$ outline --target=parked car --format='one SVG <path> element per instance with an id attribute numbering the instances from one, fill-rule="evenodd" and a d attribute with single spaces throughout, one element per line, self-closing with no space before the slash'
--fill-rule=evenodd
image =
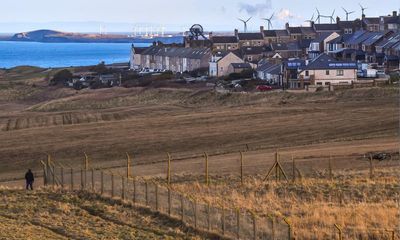
<path id="1" fill-rule="evenodd" d="M 270 86 L 266 85 L 259 85 L 255 88 L 259 91 L 264 92 L 273 90 L 274 89 Z"/>

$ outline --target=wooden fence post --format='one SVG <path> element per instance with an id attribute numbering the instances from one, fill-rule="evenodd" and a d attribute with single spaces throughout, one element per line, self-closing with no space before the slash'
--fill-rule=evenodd
<path id="1" fill-rule="evenodd" d="M 47 184 L 47 168 L 46 164 L 42 161 L 41 162 L 43 169 L 43 183 L 45 187 Z"/>
<path id="2" fill-rule="evenodd" d="M 208 155 L 205 151 L 204 153 L 205 161 L 205 183 L 208 187 L 209 185 L 209 168 Z"/>
<path id="3" fill-rule="evenodd" d="M 331 154 L 329 157 L 329 178 L 332 182 L 333 178 L 332 165 L 331 161 L 332 157 L 332 156 Z"/>
<path id="4" fill-rule="evenodd" d="M 196 230 L 197 228 L 197 222 L 198 218 L 197 213 L 197 200 L 195 199 L 193 199 L 192 204 L 193 202 L 194 210 L 194 223 Z"/>
<path id="5" fill-rule="evenodd" d="M 133 203 L 136 204 L 136 193 L 137 187 L 136 178 L 133 178 L 133 189 L 134 187 L 133 192 Z"/>
<path id="6" fill-rule="evenodd" d="M 171 216 L 171 210 L 172 206 L 171 197 L 171 191 L 170 187 L 166 188 L 168 189 L 168 215 Z"/>
<path id="7" fill-rule="evenodd" d="M 257 238 L 257 223 L 256 214 L 252 212 L 251 215 L 252 215 L 253 225 L 253 239 L 256 240 Z"/>
<path id="8" fill-rule="evenodd" d="M 61 167 L 61 186 L 63 190 L 64 188 L 64 169 L 65 168 Z"/>
<path id="9" fill-rule="evenodd" d="M 92 186 L 91 184 L 92 188 L 91 186 L 92 192 L 95 192 L 95 179 L 94 175 L 95 173 L 93 167 L 91 170 L 91 180 Z"/>
<path id="10" fill-rule="evenodd" d="M 113 199 L 114 195 L 114 174 L 111 174 L 111 196 Z"/>
<path id="11" fill-rule="evenodd" d="M 338 230 L 339 240 L 343 240 L 342 235 L 342 230 L 340 226 L 336 224 L 334 224 L 334 227 Z"/>
<path id="12" fill-rule="evenodd" d="M 74 190 L 74 172 L 72 167 L 70 170 L 71 178 L 70 182 L 71 180 L 71 190 Z"/>
<path id="13" fill-rule="evenodd" d="M 272 215 L 268 215 L 268 217 L 271 221 L 271 228 L 272 240 L 275 240 L 275 224 L 274 217 Z"/>
<path id="14" fill-rule="evenodd" d="M 155 195 L 156 207 L 156 211 L 159 211 L 159 198 L 158 194 L 159 196 L 158 191 L 158 184 L 154 183 L 155 187 Z"/>
<path id="15" fill-rule="evenodd" d="M 127 161 L 126 177 L 128 180 L 131 176 L 131 159 L 128 153 L 126 151 Z"/>
<path id="16" fill-rule="evenodd" d="M 284 218 L 283 219 L 286 224 L 287 224 L 288 228 L 288 240 L 292 240 L 292 230 L 291 225 L 288 219 Z"/>
<path id="17" fill-rule="evenodd" d="M 240 210 L 238 207 L 236 210 L 236 221 L 237 219 L 236 226 L 237 224 L 236 229 L 237 227 L 236 238 L 239 240 L 240 238 Z"/>
<path id="18" fill-rule="evenodd" d="M 209 201 L 207 204 L 207 228 L 210 233 L 211 231 L 211 209 Z"/>
<path id="19" fill-rule="evenodd" d="M 373 179 L 374 175 L 374 171 L 373 160 L 372 154 L 369 155 L 370 170 L 370 179 Z"/>
<path id="20" fill-rule="evenodd" d="M 184 199 L 183 195 L 180 195 L 181 209 L 181 220 L 184 224 Z"/>
<path id="21" fill-rule="evenodd" d="M 89 159 L 88 155 L 84 152 L 85 157 L 84 164 L 84 185 L 83 189 L 86 189 L 87 185 L 87 173 L 89 166 Z"/>
<path id="22" fill-rule="evenodd" d="M 125 200 L 125 179 L 122 175 L 121 180 L 122 181 L 121 184 L 122 184 L 121 197 L 122 200 Z"/>
<path id="23" fill-rule="evenodd" d="M 291 156 L 292 160 L 292 179 L 294 183 L 296 180 L 296 172 L 295 159 L 293 155 Z"/>
<path id="24" fill-rule="evenodd" d="M 100 185 L 101 183 L 100 190 L 100 195 L 103 195 L 104 193 L 104 172 L 102 171 L 100 172 L 101 176 L 100 179 L 101 177 L 100 182 L 101 182 Z"/>
<path id="25" fill-rule="evenodd" d="M 81 182 L 81 190 L 85 189 L 84 188 L 84 176 L 83 171 L 84 171 L 82 167 L 81 170 L 81 180 L 80 178 Z"/>
<path id="26" fill-rule="evenodd" d="M 171 156 L 168 152 L 167 155 L 168 158 L 167 163 L 167 183 L 169 187 L 171 183 Z"/>
<path id="27" fill-rule="evenodd" d="M 222 207 L 221 222 L 222 234 L 224 237 L 225 233 L 225 208 L 223 204 Z"/>
<path id="28" fill-rule="evenodd" d="M 243 154 L 241 150 L 240 152 L 240 174 L 241 182 L 242 186 L 244 182 L 243 175 Z"/>
<path id="29" fill-rule="evenodd" d="M 149 206 L 148 191 L 148 183 L 149 182 L 145 181 L 145 200 L 146 206 Z"/>

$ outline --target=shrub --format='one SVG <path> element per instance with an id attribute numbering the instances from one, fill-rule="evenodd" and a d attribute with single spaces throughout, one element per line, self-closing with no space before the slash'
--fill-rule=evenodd
<path id="1" fill-rule="evenodd" d="M 51 79 L 49 84 L 51 85 L 55 85 L 64 84 L 69 81 L 72 80 L 73 75 L 72 74 L 69 70 L 65 69 L 63 69 L 55 74 L 52 79 Z"/>

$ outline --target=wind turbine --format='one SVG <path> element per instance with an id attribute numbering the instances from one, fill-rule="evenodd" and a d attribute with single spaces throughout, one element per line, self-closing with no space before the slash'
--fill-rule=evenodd
<path id="1" fill-rule="evenodd" d="M 315 14 L 314 12 L 311 18 L 311 19 L 305 21 L 305 22 L 309 22 L 310 23 L 314 21 L 314 18 Z"/>
<path id="2" fill-rule="evenodd" d="M 247 32 L 247 24 L 252 18 L 251 16 L 250 18 L 245 21 L 245 20 L 238 18 L 238 20 L 244 23 L 244 32 Z"/>
<path id="3" fill-rule="evenodd" d="M 268 30 L 272 29 L 273 25 L 272 27 L 272 20 L 274 16 L 275 13 L 273 13 L 270 18 L 263 18 L 261 19 L 267 21 L 267 26 Z"/>
<path id="4" fill-rule="evenodd" d="M 319 25 L 320 23 L 321 17 L 323 17 L 320 13 L 319 9 L 317 7 L 316 10 L 318 15 L 316 21 L 318 21 Z"/>
<path id="5" fill-rule="evenodd" d="M 334 16 L 335 12 L 335 10 L 333 10 L 333 12 L 331 16 L 328 16 L 329 19 L 330 17 L 330 22 L 331 24 L 335 22 L 335 20 L 333 16 Z"/>
<path id="6" fill-rule="evenodd" d="M 367 8 L 363 7 L 359 2 L 359 5 L 362 11 L 362 15 L 364 15 L 364 13 Z"/>
<path id="7" fill-rule="evenodd" d="M 346 21 L 350 20 L 349 19 L 349 17 L 348 19 L 349 15 L 353 14 L 355 11 L 348 12 L 344 7 L 341 8 L 345 11 L 346 15 Z"/>

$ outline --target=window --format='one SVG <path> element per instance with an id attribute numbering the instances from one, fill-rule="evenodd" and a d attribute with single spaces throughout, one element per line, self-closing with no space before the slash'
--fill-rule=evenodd
<path id="1" fill-rule="evenodd" d="M 325 85 L 329 86 L 330 84 L 330 82 L 325 82 Z"/>
<path id="2" fill-rule="evenodd" d="M 305 76 L 309 77 L 307 76 L 309 76 L 309 71 L 305 71 Z"/>
<path id="3" fill-rule="evenodd" d="M 343 76 L 344 74 L 344 70 L 337 70 L 337 76 Z"/>
<path id="4" fill-rule="evenodd" d="M 326 70 L 326 75 L 330 75 L 330 71 L 328 70 Z"/>
<path id="5" fill-rule="evenodd" d="M 322 82 L 317 82 L 317 85 L 322 85 Z"/>

